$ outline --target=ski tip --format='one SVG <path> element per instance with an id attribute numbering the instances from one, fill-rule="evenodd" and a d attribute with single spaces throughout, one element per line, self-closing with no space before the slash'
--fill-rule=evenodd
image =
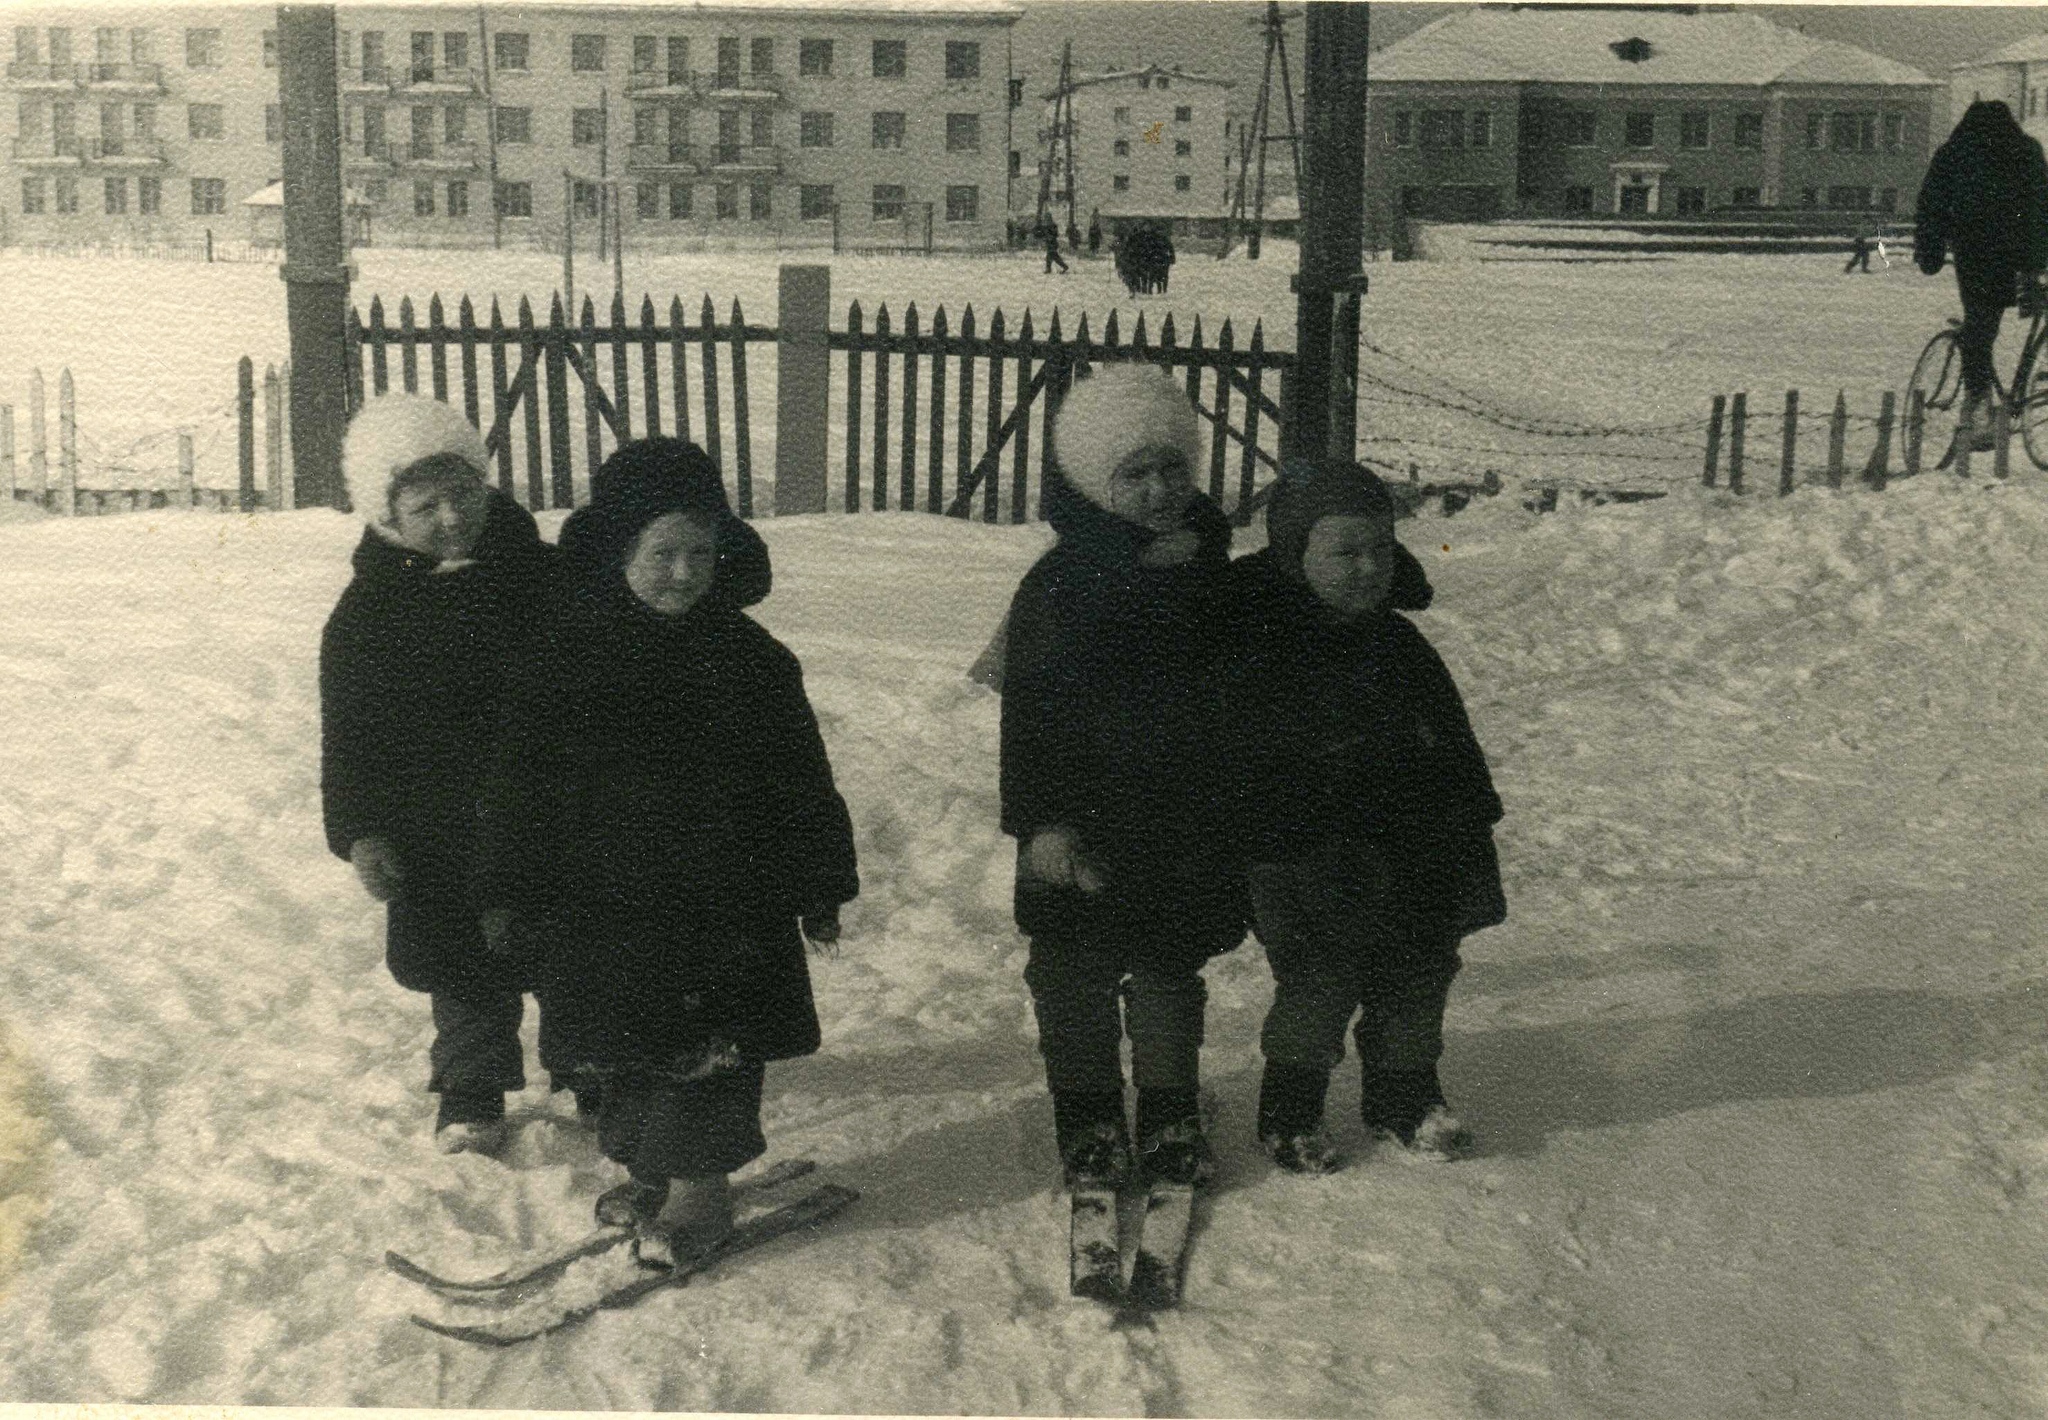
<path id="1" fill-rule="evenodd" d="M 410 1316 L 411 1322 L 424 1329 L 442 1336 L 474 1344 L 497 1348 L 508 1347 L 528 1338 L 524 1336 L 507 1337 L 474 1327 L 452 1326 L 415 1313 Z"/>

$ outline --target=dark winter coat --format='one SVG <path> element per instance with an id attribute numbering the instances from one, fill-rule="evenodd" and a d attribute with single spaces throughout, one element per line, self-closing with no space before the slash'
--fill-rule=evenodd
<path id="1" fill-rule="evenodd" d="M 561 592 L 556 550 L 541 542 L 531 515 L 494 491 L 472 563 L 450 572 L 366 529 L 354 555 L 355 574 L 325 625 L 320 659 L 323 812 L 328 845 L 345 860 L 359 838 L 389 839 L 405 877 L 387 919 L 387 961 L 399 984 L 417 990 L 516 988 L 516 973 L 484 951 L 467 885 L 477 800 L 508 679 Z"/>
<path id="2" fill-rule="evenodd" d="M 1949 138 L 1936 150 L 1920 189 L 1916 211 L 1915 260 L 1929 276 L 1940 271 L 1945 253 L 1953 252 L 1962 300 L 1972 306 L 2002 308 L 2014 304 L 2016 274 L 2048 269 L 2048 166 L 2039 143 L 2023 133 L 2004 103 L 1974 102 Z"/>
<path id="3" fill-rule="evenodd" d="M 1457 688 L 1439 656 L 1409 619 L 1392 610 L 1347 626 L 1330 620 L 1307 585 L 1282 573 L 1266 553 L 1234 564 L 1246 606 L 1240 640 L 1222 672 L 1224 711 L 1232 728 L 1228 798 L 1250 863 L 1319 863 L 1348 854 L 1370 854 L 1405 919 L 1462 934 L 1504 920 L 1505 904 L 1490 831 L 1503 809 Z"/>
<path id="4" fill-rule="evenodd" d="M 1232 872 L 1213 776 L 1218 731 L 1213 690 L 1216 665 L 1230 638 L 1229 525 L 1212 502 L 1198 497 L 1189 516 L 1203 543 L 1195 558 L 1179 566 L 1150 570 L 1137 560 L 1151 535 L 1092 504 L 1057 476 L 1048 482 L 1045 507 L 1059 540 L 1024 576 L 1007 621 L 1001 726 L 1001 827 L 1023 846 L 1041 829 L 1062 824 L 1076 832 L 1080 854 L 1106 881 L 1096 896 L 1037 883 L 1019 870 L 1015 913 L 1021 931 L 1119 943 L 1137 959 L 1198 963 L 1241 943 L 1248 918 L 1244 888 Z"/>
<path id="5" fill-rule="evenodd" d="M 750 527 L 727 514 L 720 527 L 721 564 L 709 592 L 683 617 L 669 618 L 647 609 L 626 589 L 616 556 L 586 581 L 566 612 L 546 629 L 507 716 L 486 805 L 479 859 L 479 901 L 514 909 L 517 938 L 538 958 L 545 1045 L 561 1071 L 660 1070 L 689 1060 L 711 1042 L 729 1043 L 751 1060 L 790 1058 L 816 1050 L 820 1037 L 798 918 L 836 908 L 859 892 L 852 832 L 794 656 L 742 611 L 770 585 L 766 548 Z M 601 518 L 564 539 L 577 559 L 606 544 Z"/>

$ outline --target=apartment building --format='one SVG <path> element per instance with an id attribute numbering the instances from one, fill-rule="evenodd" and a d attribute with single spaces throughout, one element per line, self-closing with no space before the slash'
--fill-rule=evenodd
<path id="1" fill-rule="evenodd" d="M 835 216 L 845 242 L 973 247 L 1000 245 L 1007 206 L 1011 5 L 995 0 L 839 4 L 829 8 L 732 0 L 710 5 L 349 6 L 340 10 L 339 91 L 344 131 L 344 181 L 357 241 L 444 246 L 559 245 L 570 221 L 591 234 L 616 215 L 628 246 L 804 245 L 831 241 Z M 275 229 L 276 210 L 262 196 L 282 175 L 274 9 L 149 7 L 12 10 L 9 170 L 0 181 L 8 241 L 40 243 L 137 241 Z"/>
<path id="2" fill-rule="evenodd" d="M 1434 22 L 1373 56 L 1366 201 L 1368 226 L 1381 238 L 1401 216 L 1473 221 L 1515 214 L 1683 216 L 1724 209 L 1776 208 L 1909 212 L 1928 158 L 1939 84 L 1912 68 L 1842 43 L 1820 40 L 1741 11 L 1526 6 L 1463 12 Z"/>
<path id="3" fill-rule="evenodd" d="M 1074 186 L 1077 221 L 1084 228 L 1094 213 L 1112 230 L 1139 220 L 1165 224 L 1176 238 L 1220 238 L 1225 215 L 1231 81 L 1154 63 L 1143 68 L 1079 75 L 1072 80 L 1073 172 L 1068 172 L 1066 137 L 1054 134 L 1058 91 L 1044 93 L 1043 121 L 1037 135 L 1039 163 L 1049 163 L 1051 200 L 1064 221 L 1069 183 Z M 1036 211 L 1035 189 L 1021 199 Z"/>

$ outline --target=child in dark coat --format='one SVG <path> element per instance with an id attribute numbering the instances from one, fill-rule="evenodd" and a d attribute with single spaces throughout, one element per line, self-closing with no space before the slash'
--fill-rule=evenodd
<path id="1" fill-rule="evenodd" d="M 1446 1158 L 1470 1151 L 1470 1135 L 1449 1111 L 1437 1076 L 1444 1013 L 1463 935 L 1505 919 L 1505 904 L 1490 830 L 1503 811 L 1456 686 L 1434 649 L 1394 605 L 1415 605 L 1419 571 L 1395 543 L 1393 500 L 1375 475 L 1350 463 L 1286 470 L 1268 509 L 1269 548 L 1234 565 L 1248 605 L 1241 644 L 1224 674 L 1226 713 L 1242 731 L 1233 754 L 1234 797 L 1246 839 L 1257 924 L 1277 988 L 1261 1037 L 1266 1066 L 1259 1105 L 1260 1139 L 1279 1164 L 1299 1172 L 1322 1172 L 1337 1163 L 1320 1129 L 1327 1086 L 1351 1023 L 1362 1066 L 1362 1114 L 1369 1131 L 1421 1157 Z"/>
<path id="2" fill-rule="evenodd" d="M 321 646 L 322 784 L 326 836 L 333 853 L 351 862 L 369 895 L 387 903 L 387 962 L 399 985 L 430 994 L 435 1031 L 428 1088 L 440 1096 L 435 1142 L 445 1152 L 497 1150 L 505 1142 L 504 1093 L 524 1087 L 521 1050 L 522 980 L 516 966 L 487 952 L 468 893 L 476 800 L 508 675 L 559 593 L 558 561 L 523 508 L 485 485 L 485 442 L 459 411 L 432 399 L 396 394 L 373 398 L 350 424 L 344 446 L 344 473 L 354 508 L 368 525 L 354 554 L 355 575 L 326 623 Z"/>
<path id="3" fill-rule="evenodd" d="M 1150 367 L 1112 366 L 1073 386 L 1057 417 L 1053 443 L 1059 471 L 1043 494 L 1058 541 L 1025 576 L 1007 622 L 1001 727 L 1001 826 L 1019 842 L 1015 920 L 1031 942 L 1025 976 L 1034 1001 L 1061 1156 L 1071 1182 L 1119 1184 L 1131 1170 L 1120 1047 L 1128 1027 L 1136 1087 L 1139 1161 L 1146 1179 L 1194 1183 L 1210 1171 L 1196 1100 L 1206 994 L 1199 970 L 1211 957 L 1240 945 L 1249 918 L 1204 773 L 1215 755 L 1213 676 L 1228 639 L 1229 524 L 1191 482 L 1199 447 L 1195 414 L 1170 377 Z"/>
<path id="4" fill-rule="evenodd" d="M 591 503 L 568 519 L 560 544 L 579 587 L 567 611 L 544 632 L 522 691 L 507 714 L 484 807 L 478 875 L 487 936 L 502 943 L 523 938 L 539 956 L 544 1044 L 556 1066 L 603 1083 L 600 1148 L 631 1175 L 597 1203 L 601 1222 L 635 1226 L 640 1260 L 657 1267 L 707 1246 L 732 1225 L 728 1174 L 765 1152 L 760 1117 L 765 1062 L 811 1054 L 821 1043 L 803 940 L 836 940 L 839 907 L 859 892 L 852 832 L 795 657 L 742 610 L 766 597 L 772 579 L 765 544 L 729 510 L 718 470 L 695 444 L 656 437 L 621 446 L 597 474 Z"/>

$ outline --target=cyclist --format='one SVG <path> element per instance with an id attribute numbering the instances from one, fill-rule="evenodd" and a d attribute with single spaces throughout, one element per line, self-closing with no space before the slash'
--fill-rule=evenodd
<path id="1" fill-rule="evenodd" d="M 1937 274 L 1952 251 L 1964 314 L 1961 330 L 1961 372 L 1967 396 L 1957 427 L 1956 440 L 1970 439 L 1974 449 L 1990 448 L 1990 432 L 1983 413 L 1993 389 L 1992 353 L 2005 310 L 2017 299 L 2031 307 L 2040 297 L 2036 278 L 2048 265 L 2048 167 L 2041 145 L 2022 131 L 2005 102 L 1980 100 L 1971 104 L 1947 140 L 1936 150 L 1920 190 L 1916 213 L 1915 260 L 1925 275 Z"/>

